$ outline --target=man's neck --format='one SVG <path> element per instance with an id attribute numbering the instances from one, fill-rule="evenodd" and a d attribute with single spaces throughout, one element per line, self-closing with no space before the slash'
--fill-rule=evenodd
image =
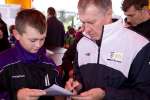
<path id="1" fill-rule="evenodd" d="M 147 13 L 145 13 L 141 19 L 141 22 L 138 24 L 140 24 L 149 20 L 150 20 L 150 15 Z"/>

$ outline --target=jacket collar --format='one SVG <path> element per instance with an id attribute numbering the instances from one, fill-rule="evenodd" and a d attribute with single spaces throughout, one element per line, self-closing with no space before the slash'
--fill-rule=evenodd
<path id="1" fill-rule="evenodd" d="M 30 63 L 35 62 L 40 63 L 41 61 L 41 57 L 45 55 L 46 52 L 44 48 L 42 48 L 36 53 L 31 53 L 27 51 L 22 47 L 18 41 L 17 41 L 15 46 L 16 48 L 19 60 L 20 60 L 26 63 Z"/>
<path id="2" fill-rule="evenodd" d="M 116 31 L 122 28 L 123 28 L 123 21 L 121 17 L 119 18 L 115 18 L 118 20 L 114 22 L 113 22 L 110 24 L 104 25 L 104 32 L 103 39 L 104 39 L 115 33 Z"/>

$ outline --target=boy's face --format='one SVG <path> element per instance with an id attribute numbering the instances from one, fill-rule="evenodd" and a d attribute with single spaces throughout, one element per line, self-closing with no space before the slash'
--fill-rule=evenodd
<path id="1" fill-rule="evenodd" d="M 45 40 L 46 34 L 46 32 L 42 34 L 40 34 L 40 32 L 34 28 L 28 25 L 27 24 L 25 31 L 26 32 L 21 35 L 17 32 L 15 35 L 16 39 L 20 42 L 21 46 L 26 50 L 31 53 L 37 53 L 39 49 L 43 46 Z"/>

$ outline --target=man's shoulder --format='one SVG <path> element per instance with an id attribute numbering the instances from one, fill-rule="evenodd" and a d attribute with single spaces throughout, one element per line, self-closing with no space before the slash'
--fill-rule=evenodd
<path id="1" fill-rule="evenodd" d="M 48 26 L 57 26 L 55 25 L 62 27 L 64 27 L 64 24 L 58 19 L 54 17 L 52 18 L 50 18 L 47 20 Z"/>
<path id="2" fill-rule="evenodd" d="M 149 40 L 145 37 L 130 29 L 126 28 L 125 28 L 121 31 L 127 34 L 126 35 L 135 40 L 139 40 L 144 42 L 148 42 Z"/>
<path id="3" fill-rule="evenodd" d="M 147 20 L 143 22 L 142 22 L 136 26 L 143 27 L 148 27 L 150 24 L 150 19 L 148 20 Z"/>

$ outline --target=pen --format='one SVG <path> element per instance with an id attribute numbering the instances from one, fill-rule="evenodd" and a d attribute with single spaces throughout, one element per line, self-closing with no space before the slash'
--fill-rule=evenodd
<path id="1" fill-rule="evenodd" d="M 73 88 L 71 92 L 72 92 L 72 93 L 77 95 L 81 90 L 82 89 L 82 85 L 80 83 L 76 78 L 75 73 L 73 76 L 73 80 L 72 84 Z"/>
<path id="2" fill-rule="evenodd" d="M 70 91 L 74 93 L 75 91 L 75 89 L 74 84 L 76 80 L 75 73 L 73 71 L 73 80 L 72 85 L 73 89 Z"/>

